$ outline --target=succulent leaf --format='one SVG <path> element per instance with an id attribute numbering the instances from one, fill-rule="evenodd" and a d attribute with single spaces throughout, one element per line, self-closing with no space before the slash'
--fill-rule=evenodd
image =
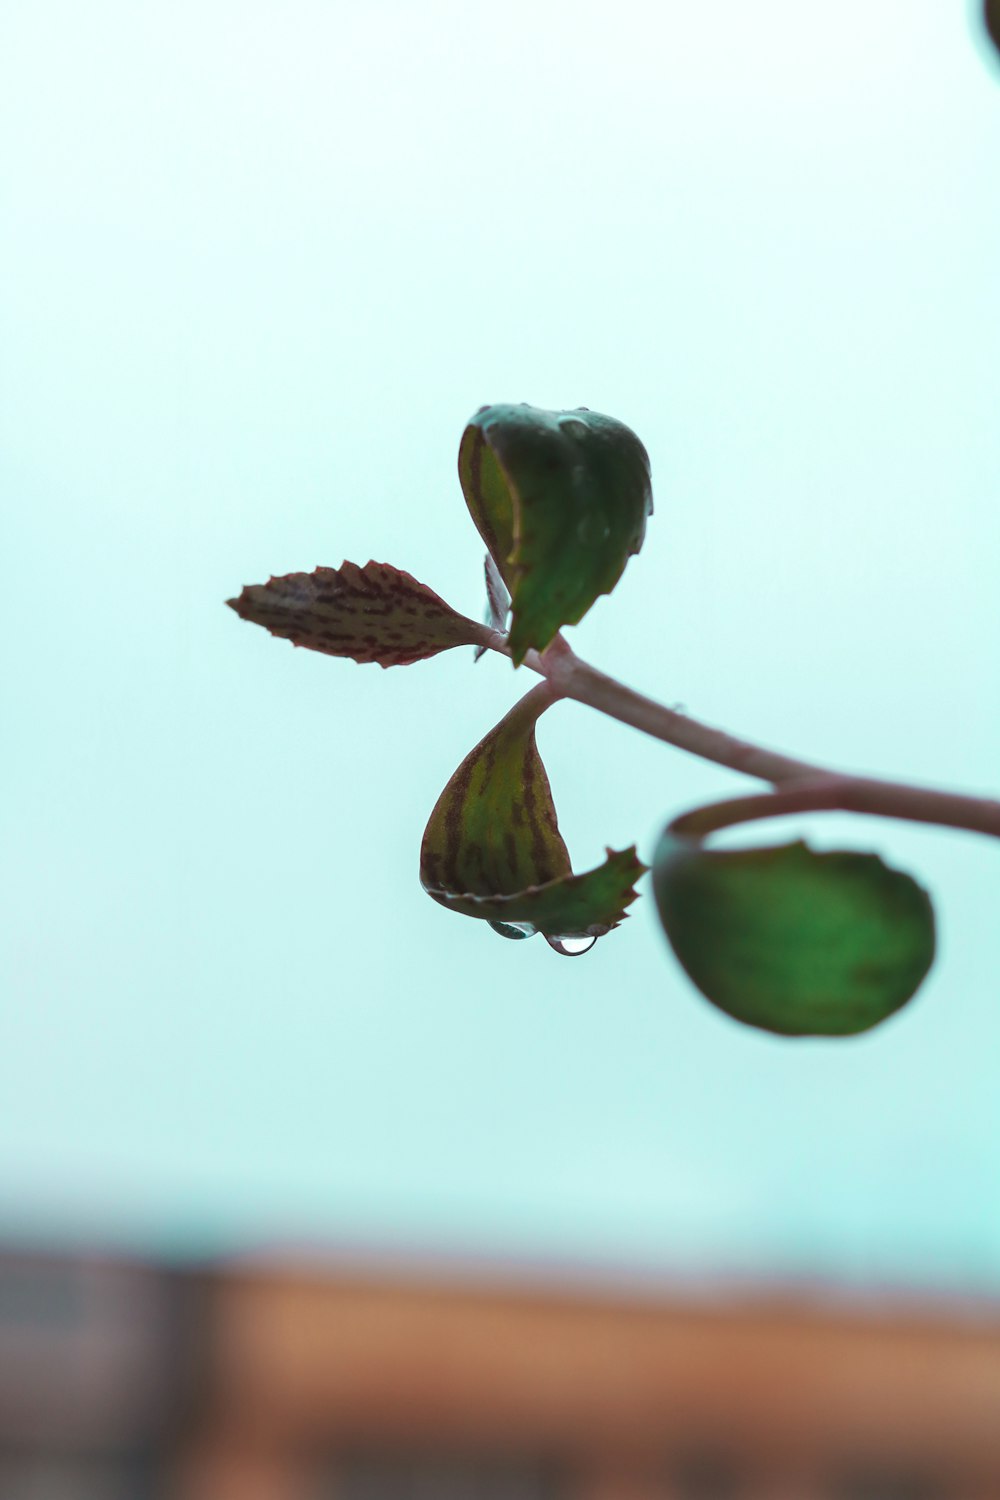
<path id="1" fill-rule="evenodd" d="M 782 846 L 730 851 L 708 850 L 667 830 L 660 841 L 654 863 L 654 887 L 661 920 L 674 952 L 693 982 L 711 1002 L 740 1022 L 779 1034 L 841 1036 L 867 1031 L 900 1009 L 915 993 L 933 963 L 936 930 L 929 895 L 907 874 L 887 867 L 877 855 L 844 851 L 816 852 L 800 841 Z"/>
<path id="2" fill-rule="evenodd" d="M 648 455 L 638 437 L 620 421 L 583 409 L 556 413 L 524 405 L 494 405 L 481 408 L 465 429 L 459 452 L 459 476 L 470 513 L 512 595 L 511 653 L 518 665 L 529 649 L 544 650 L 563 625 L 577 623 L 600 595 L 614 589 L 630 556 L 640 550 L 652 504 Z"/>
<path id="3" fill-rule="evenodd" d="M 603 865 L 583 875 L 575 875 L 559 829 L 548 778 L 536 745 L 535 724 L 553 698 L 547 683 L 531 690 L 463 761 L 442 792 L 428 822 L 421 847 L 420 878 L 429 895 L 451 910 L 503 924 L 525 924 L 548 936 L 603 935 L 625 918 L 625 907 L 636 898 L 634 882 L 645 871 L 634 849 L 609 854 Z"/>
<path id="4" fill-rule="evenodd" d="M 310 573 L 301 572 L 272 577 L 267 584 L 246 586 L 237 598 L 226 601 L 243 619 L 265 626 L 273 635 L 291 640 L 294 645 L 365 663 L 376 662 L 383 667 L 409 664 L 459 645 L 480 644 L 489 633 L 488 628 L 457 613 L 430 588 L 393 566 L 370 561 L 362 568 L 348 561 L 338 569 L 320 567 Z"/>

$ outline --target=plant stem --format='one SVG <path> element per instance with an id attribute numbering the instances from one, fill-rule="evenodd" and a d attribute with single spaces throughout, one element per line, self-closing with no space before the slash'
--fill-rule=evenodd
<path id="1" fill-rule="evenodd" d="M 717 831 L 744 822 L 802 812 L 841 811 L 882 816 L 961 829 L 1000 837 L 1000 802 L 882 780 L 830 774 L 811 783 L 802 781 L 779 786 L 772 792 L 731 799 L 703 806 L 678 817 L 670 825 L 671 833 L 700 840 Z"/>
<path id="2" fill-rule="evenodd" d="M 1000 837 L 1000 801 L 918 787 L 876 778 L 851 776 L 759 746 L 671 709 L 627 687 L 578 658 L 561 635 L 542 654 L 529 650 L 524 664 L 547 679 L 558 697 L 572 698 L 679 749 L 772 784 L 776 791 L 719 802 L 682 816 L 670 826 L 677 834 L 700 837 L 739 822 L 797 812 L 836 810 L 891 817 L 958 828 Z M 509 656 L 505 634 L 495 631 L 485 643 L 491 649 Z"/>
<path id="3" fill-rule="evenodd" d="M 670 708 L 631 689 L 578 658 L 561 635 L 542 653 L 528 651 L 523 664 L 552 682 L 561 697 L 572 698 L 660 740 L 699 757 L 775 784 L 801 779 L 815 780 L 831 774 L 822 766 L 787 756 L 734 736 Z M 505 634 L 496 631 L 485 643 L 491 649 L 509 656 Z"/>
<path id="4" fill-rule="evenodd" d="M 636 692 L 577 658 L 570 675 L 565 695 L 587 704 L 640 730 L 690 753 L 740 772 L 774 783 L 780 783 L 803 778 L 815 778 L 826 774 L 823 768 L 749 742 L 662 705 Z"/>

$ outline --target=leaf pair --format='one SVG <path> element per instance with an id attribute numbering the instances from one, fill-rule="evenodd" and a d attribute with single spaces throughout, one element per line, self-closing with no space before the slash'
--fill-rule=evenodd
<path id="1" fill-rule="evenodd" d="M 544 650 L 563 625 L 578 621 L 600 593 L 609 592 L 642 542 L 647 515 L 652 507 L 648 458 L 640 441 L 624 424 L 592 412 L 549 413 L 523 405 L 482 407 L 464 433 L 459 454 L 460 479 L 470 512 L 489 549 L 486 575 L 491 624 L 482 625 L 458 613 L 409 573 L 375 562 L 272 577 L 266 585 L 251 585 L 230 603 L 237 613 L 296 645 L 385 667 L 412 663 L 459 645 L 474 644 L 481 651 L 512 615 L 509 648 L 517 665 L 529 649 Z M 535 743 L 536 718 L 553 699 L 544 684 L 527 695 L 465 760 L 441 796 L 428 824 L 421 852 L 421 878 L 432 897 L 451 909 L 488 920 L 502 935 L 523 937 L 541 931 L 560 952 L 596 939 L 624 919 L 624 908 L 635 898 L 634 882 L 644 870 L 633 849 L 609 854 L 604 866 L 575 876 L 558 827 L 547 776 Z"/>
<path id="2" fill-rule="evenodd" d="M 611 591 L 642 542 L 652 504 L 648 455 L 638 438 L 622 422 L 582 409 L 571 413 L 547 412 L 525 405 L 483 406 L 464 431 L 459 454 L 459 475 L 469 511 L 489 550 L 487 578 L 492 630 L 457 613 L 429 588 L 397 568 L 373 562 L 272 577 L 268 584 L 247 586 L 230 604 L 240 615 L 301 646 L 384 666 L 412 663 L 458 644 L 483 645 L 504 624 L 510 591 L 510 651 L 516 666 L 530 649 L 545 650 L 563 625 L 578 622 L 600 594 Z"/>

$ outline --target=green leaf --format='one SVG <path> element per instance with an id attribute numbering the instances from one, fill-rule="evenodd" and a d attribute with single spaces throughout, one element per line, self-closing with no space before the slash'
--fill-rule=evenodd
<path id="1" fill-rule="evenodd" d="M 539 715 L 553 701 L 548 686 L 544 683 L 527 694 L 464 760 L 441 794 L 426 827 L 421 848 L 420 878 L 429 895 L 454 911 L 502 924 L 525 924 L 547 936 L 602 935 L 625 919 L 624 908 L 636 898 L 633 883 L 645 871 L 634 849 L 609 854 L 603 865 L 583 875 L 574 875 L 564 841 L 560 835 L 548 778 L 536 745 L 535 726 Z"/>
<path id="2" fill-rule="evenodd" d="M 735 1019 L 765 1030 L 788 1035 L 848 1035 L 871 1029 L 911 999 L 932 964 L 935 948 L 934 916 L 929 896 L 910 876 L 887 867 L 877 855 L 848 852 L 813 852 L 802 842 L 751 850 L 709 851 L 668 831 L 662 836 L 654 864 L 654 887 L 661 920 L 678 959 L 703 995 Z"/>
<path id="3" fill-rule="evenodd" d="M 627 917 L 624 908 L 638 897 L 634 885 L 646 870 L 633 847 L 617 852 L 607 849 L 607 858 L 602 865 L 582 875 L 570 875 L 505 896 L 493 896 L 453 893 L 427 886 L 428 893 L 449 909 L 471 917 L 484 918 L 494 923 L 527 925 L 532 931 L 555 937 L 604 935 Z"/>
<path id="4" fill-rule="evenodd" d="M 1000 51 L 1000 0 L 984 0 L 983 18 L 986 30 L 997 50 Z"/>
<path id="5" fill-rule="evenodd" d="M 525 405 L 494 405 L 481 408 L 464 432 L 459 455 L 459 476 L 470 513 L 512 595 L 511 653 L 518 665 L 530 647 L 543 651 L 563 625 L 577 623 L 601 594 L 613 590 L 630 556 L 640 550 L 652 504 L 648 455 L 636 435 L 620 421 L 583 409 L 565 412 L 545 411 Z"/>
<path id="6" fill-rule="evenodd" d="M 348 561 L 338 569 L 320 567 L 311 573 L 295 573 L 271 578 L 267 584 L 246 586 L 238 598 L 226 601 L 243 619 L 265 626 L 275 636 L 291 640 L 296 645 L 363 663 L 378 662 L 383 668 L 425 659 L 454 646 L 482 643 L 490 630 L 456 612 L 427 586 L 395 567 L 370 561 L 362 569 Z"/>

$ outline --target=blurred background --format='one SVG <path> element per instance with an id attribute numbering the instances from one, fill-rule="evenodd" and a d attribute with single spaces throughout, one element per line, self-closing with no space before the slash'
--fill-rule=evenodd
<path id="1" fill-rule="evenodd" d="M 652 456 L 656 510 L 642 554 L 570 638 L 581 655 L 666 702 L 807 759 L 985 793 L 997 789 L 1000 160 L 1000 65 L 977 9 L 925 0 L 690 5 L 254 3 L 33 3 L 0 7 L 0 478 L 5 576 L 0 1063 L 0 1500 L 109 1500 L 120 1496 L 581 1497 L 813 1495 L 852 1500 L 977 1500 L 1000 1495 L 1000 1043 L 995 849 L 967 835 L 834 817 L 787 824 L 820 844 L 874 848 L 928 885 L 939 908 L 940 960 L 913 1005 L 867 1037 L 790 1043 L 737 1027 L 696 995 L 670 956 L 647 899 L 587 956 L 567 963 L 542 943 L 512 944 L 428 901 L 415 878 L 420 835 L 439 789 L 525 686 L 503 662 L 458 652 L 390 673 L 292 649 L 240 623 L 221 601 L 269 574 L 376 558 L 410 570 L 467 614 L 481 610 L 481 548 L 454 475 L 464 420 L 484 401 L 602 409 L 635 427 Z M 666 817 L 746 783 L 566 703 L 542 723 L 539 742 L 577 869 L 634 840 L 646 858 Z"/>

